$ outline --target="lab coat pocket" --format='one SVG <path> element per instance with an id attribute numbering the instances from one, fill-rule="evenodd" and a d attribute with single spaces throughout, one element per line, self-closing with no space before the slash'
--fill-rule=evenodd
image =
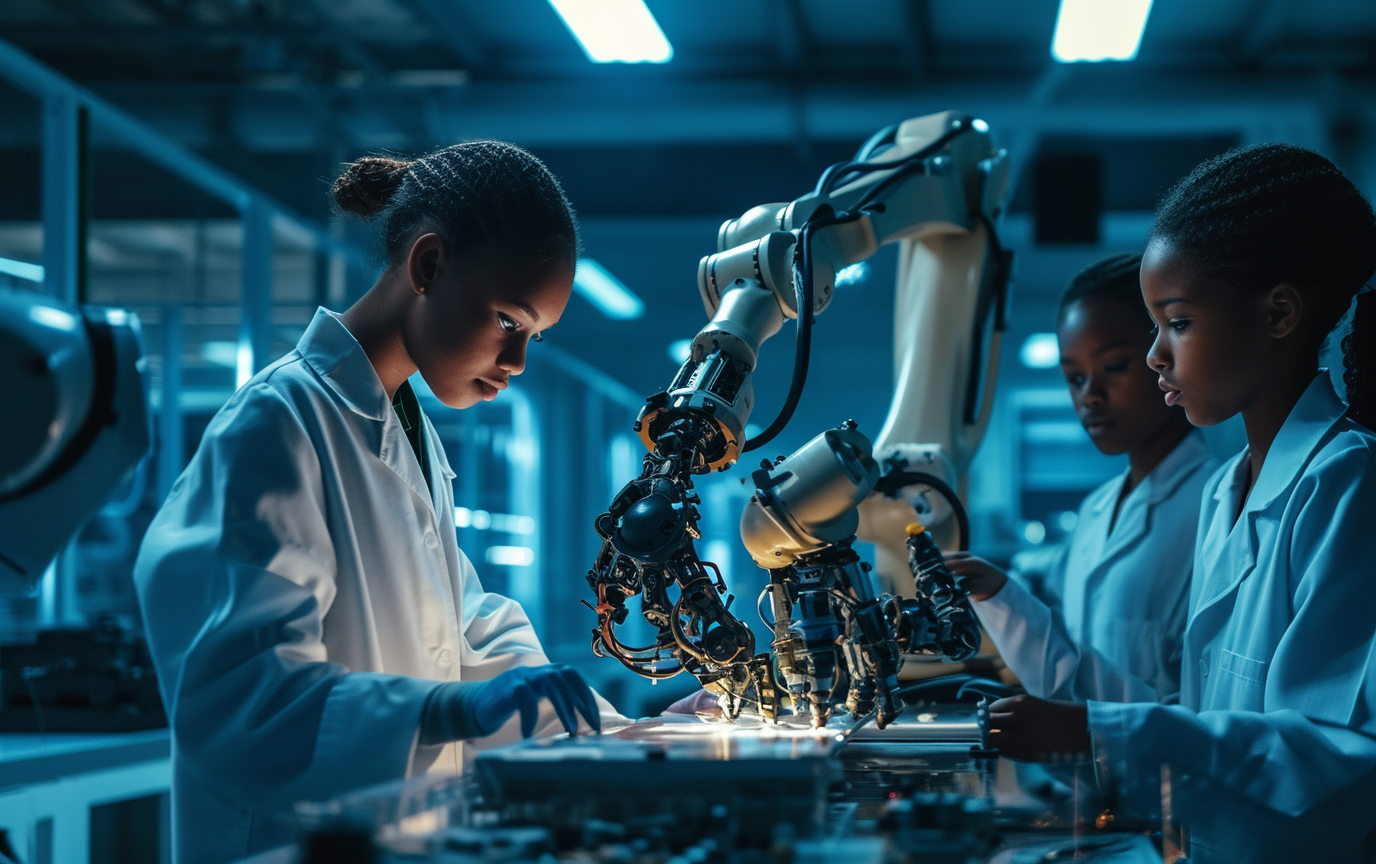
<path id="1" fill-rule="evenodd" d="M 1219 658 L 1219 674 L 1216 686 L 1223 692 L 1216 693 L 1216 699 L 1220 700 L 1219 707 L 1226 707 L 1235 710 L 1263 711 L 1265 678 L 1268 662 L 1251 658 L 1227 649 L 1222 649 Z"/>

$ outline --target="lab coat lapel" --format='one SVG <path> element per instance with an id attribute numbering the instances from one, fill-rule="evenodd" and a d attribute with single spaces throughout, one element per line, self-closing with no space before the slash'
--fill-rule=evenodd
<path id="1" fill-rule="evenodd" d="M 321 307 L 298 343 L 298 350 L 305 360 L 322 379 L 354 412 L 381 425 L 377 439 L 377 457 L 423 500 L 434 503 L 434 499 L 405 433 L 376 371 L 361 346 L 344 325 L 337 314 Z"/>
<path id="2" fill-rule="evenodd" d="M 385 418 L 379 457 L 418 497 L 434 506 L 432 491 L 427 486 L 423 472 L 399 419 L 393 411 L 390 417 Z"/>
<path id="3" fill-rule="evenodd" d="M 1237 521 L 1230 525 L 1246 475 L 1247 450 L 1233 462 L 1230 482 L 1223 482 L 1215 493 L 1215 508 L 1201 552 L 1202 573 L 1195 572 L 1198 589 L 1187 630 L 1188 645 L 1199 651 L 1216 634 L 1231 613 L 1239 587 L 1255 569 L 1259 549 L 1258 518 L 1292 486 L 1335 422 L 1345 414 L 1346 406 L 1335 393 L 1324 369 L 1305 391 L 1279 431 Z"/>
<path id="4" fill-rule="evenodd" d="M 1154 508 L 1172 494 L 1176 489 L 1208 456 L 1202 433 L 1195 431 L 1186 436 L 1124 500 L 1116 520 L 1112 520 L 1112 511 L 1128 475 L 1124 472 L 1120 482 L 1112 487 L 1112 494 L 1096 503 L 1096 528 L 1107 535 L 1101 553 L 1097 557 L 1087 578 L 1085 592 L 1088 597 L 1114 561 L 1139 544 L 1151 530 Z M 1106 533 L 1110 521 L 1114 522 L 1112 534 Z"/>

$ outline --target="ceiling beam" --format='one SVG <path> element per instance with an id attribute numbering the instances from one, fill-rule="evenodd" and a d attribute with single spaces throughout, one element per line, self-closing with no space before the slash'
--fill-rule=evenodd
<path id="1" fill-rule="evenodd" d="M 488 64 L 488 52 L 476 30 L 467 19 L 456 0 L 404 0 L 405 5 L 419 18 L 422 24 L 433 27 L 439 41 L 448 47 L 463 69 L 473 74 L 481 74 Z"/>
<path id="2" fill-rule="evenodd" d="M 915 92 L 906 83 L 862 89 L 814 82 L 800 87 L 732 82 L 658 82 L 642 88 L 589 87 L 579 82 L 472 82 L 460 89 L 434 92 L 430 121 L 443 138 L 494 137 L 534 145 L 616 146 L 630 144 L 651 146 L 766 142 L 796 144 L 795 112 L 800 112 L 813 140 L 858 141 L 891 122 L 955 107 L 987 119 L 1001 143 L 1035 133 L 1150 135 L 1230 134 L 1262 124 L 1322 125 L 1327 112 L 1310 76 L 1123 76 L 1096 81 L 1094 70 L 1077 70 L 1068 80 L 1051 75 L 1029 94 L 1026 78 L 1010 78 L 970 82 L 934 81 Z M 236 126 L 246 145 L 265 152 L 316 149 L 324 145 L 318 125 L 301 107 L 300 92 L 244 91 L 235 98 Z M 113 89 L 100 89 L 169 135 L 194 147 L 214 144 L 199 107 L 205 97 L 189 87 L 171 91 L 151 85 L 126 85 Z M 388 147 L 395 130 L 374 114 L 345 113 L 338 120 L 360 147 Z M 1344 92 L 1357 113 L 1376 114 L 1376 84 L 1354 80 Z M 387 99 L 403 111 L 419 105 L 393 89 Z"/>

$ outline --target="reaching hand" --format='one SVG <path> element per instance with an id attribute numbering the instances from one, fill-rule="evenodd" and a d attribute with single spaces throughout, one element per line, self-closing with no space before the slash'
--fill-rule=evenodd
<path id="1" fill-rule="evenodd" d="M 473 703 L 474 715 L 482 736 L 496 732 L 518 709 L 521 716 L 521 733 L 526 739 L 533 734 L 537 720 L 540 699 L 546 699 L 551 703 L 565 730 L 571 734 L 578 730 L 577 714 L 581 714 L 595 731 L 600 732 L 600 714 L 593 692 L 576 671 L 564 664 L 557 663 L 535 667 L 519 667 L 509 670 L 486 682 L 479 688 Z"/>
<path id="2" fill-rule="evenodd" d="M 1008 579 L 1006 573 L 991 563 L 968 552 L 949 552 L 944 555 L 945 565 L 955 575 L 962 577 L 962 584 L 974 600 L 981 601 L 991 598 L 1003 588 Z"/>
<path id="3" fill-rule="evenodd" d="M 990 745 L 998 750 L 1001 755 L 1024 761 L 1043 762 L 1087 759 L 1091 757 L 1092 745 L 1087 718 L 1087 705 L 1080 703 L 1047 700 L 1025 695 L 1020 695 L 995 701 L 989 708 Z"/>

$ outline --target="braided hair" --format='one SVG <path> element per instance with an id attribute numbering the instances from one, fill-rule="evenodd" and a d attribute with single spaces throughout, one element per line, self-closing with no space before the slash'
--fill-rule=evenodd
<path id="1" fill-rule="evenodd" d="M 498 141 L 478 140 L 448 146 L 411 161 L 377 156 L 365 157 L 347 165 L 333 185 L 333 198 L 340 209 L 367 219 L 384 216 L 383 241 L 389 265 L 400 262 L 408 253 L 411 236 L 422 227 L 437 231 L 455 253 L 478 251 L 501 254 L 534 264 L 575 264 L 580 245 L 574 213 L 558 181 L 537 157 L 516 145 Z"/>
<path id="2" fill-rule="evenodd" d="M 1302 291 L 1322 335 L 1331 332 L 1343 318 L 1354 297 L 1376 270 L 1376 217 L 1369 202 L 1335 164 L 1318 153 L 1288 144 L 1265 144 L 1234 150 L 1202 163 L 1168 193 L 1159 206 L 1150 241 L 1167 243 L 1197 274 L 1249 291 L 1262 292 L 1287 281 Z M 1369 291 L 1358 297 L 1352 330 L 1342 341 L 1350 417 L 1370 428 L 1376 428 L 1376 302 Z"/>
<path id="3" fill-rule="evenodd" d="M 1099 260 L 1080 271 L 1072 280 L 1061 298 L 1057 316 L 1057 327 L 1063 324 L 1068 309 L 1073 303 L 1094 299 L 1106 299 L 1121 303 L 1126 307 L 1140 312 L 1146 325 L 1151 323 L 1150 315 L 1143 302 L 1139 279 L 1142 257 L 1140 253 L 1123 253 Z"/>

